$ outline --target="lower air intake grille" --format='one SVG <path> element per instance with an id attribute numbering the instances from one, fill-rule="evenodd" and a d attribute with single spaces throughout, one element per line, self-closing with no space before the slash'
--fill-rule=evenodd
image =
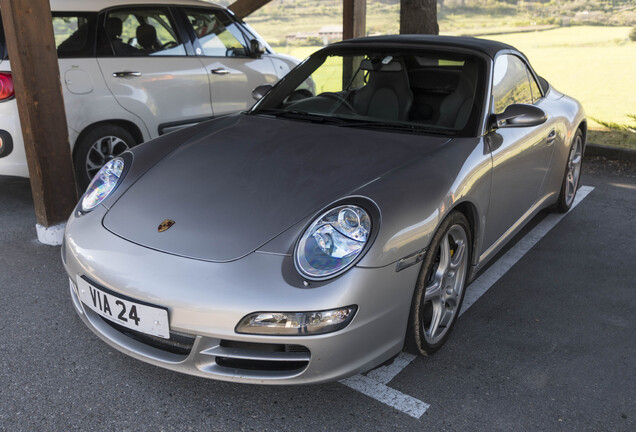
<path id="1" fill-rule="evenodd" d="M 135 340 L 160 350 L 180 355 L 189 355 L 196 338 L 180 334 L 170 333 L 170 339 L 165 339 L 145 334 L 129 329 L 104 318 L 100 317 L 106 323 L 121 333 Z"/>
<path id="2" fill-rule="evenodd" d="M 218 347 L 208 351 L 208 354 L 214 355 L 216 363 L 220 367 L 243 370 L 254 371 L 278 372 L 285 371 L 291 372 L 296 371 L 300 371 L 307 367 L 310 359 L 310 351 L 305 347 L 300 345 L 280 344 L 271 344 L 240 342 L 236 341 L 222 340 Z"/>

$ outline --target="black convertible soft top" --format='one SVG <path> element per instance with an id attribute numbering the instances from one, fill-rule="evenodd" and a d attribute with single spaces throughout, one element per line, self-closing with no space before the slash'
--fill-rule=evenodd
<path id="1" fill-rule="evenodd" d="M 437 47 L 460 48 L 468 49 L 480 52 L 485 54 L 492 58 L 501 50 L 517 50 L 513 47 L 504 43 L 490 40 L 471 37 L 441 36 L 433 35 L 391 35 L 389 36 L 377 36 L 352 39 L 340 42 L 332 45 L 333 47 L 352 46 L 363 46 L 369 44 L 379 44 L 388 45 L 392 44 L 401 45 L 420 45 L 428 47 Z"/>

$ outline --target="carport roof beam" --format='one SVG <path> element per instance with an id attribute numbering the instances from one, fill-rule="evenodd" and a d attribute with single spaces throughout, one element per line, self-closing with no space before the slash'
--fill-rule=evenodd
<path id="1" fill-rule="evenodd" d="M 236 16 L 242 19 L 259 9 L 263 6 L 272 0 L 237 0 L 228 7 Z"/>

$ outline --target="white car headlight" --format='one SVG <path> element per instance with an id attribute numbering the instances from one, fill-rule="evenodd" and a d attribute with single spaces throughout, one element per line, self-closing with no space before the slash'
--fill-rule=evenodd
<path id="1" fill-rule="evenodd" d="M 296 267 L 303 275 L 312 280 L 320 280 L 335 276 L 345 271 L 352 266 L 365 247 L 371 235 L 371 219 L 367 211 L 357 205 L 341 205 L 322 214 L 307 228 L 300 238 L 296 246 L 294 257 Z"/>
<path id="2" fill-rule="evenodd" d="M 121 179 L 125 164 L 123 158 L 118 157 L 106 163 L 94 177 L 88 187 L 83 197 L 81 204 L 81 208 L 83 212 L 88 212 L 92 210 L 105 200 L 115 189 Z"/>

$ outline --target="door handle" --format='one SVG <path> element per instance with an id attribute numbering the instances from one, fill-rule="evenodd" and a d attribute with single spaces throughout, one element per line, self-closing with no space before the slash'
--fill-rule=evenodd
<path id="1" fill-rule="evenodd" d="M 211 70 L 211 73 L 221 75 L 225 75 L 230 73 L 227 69 L 220 67 Z"/>
<path id="2" fill-rule="evenodd" d="M 140 72 L 126 71 L 121 71 L 119 72 L 114 72 L 113 75 L 112 73 L 113 77 L 138 77 L 142 75 Z"/>
<path id="3" fill-rule="evenodd" d="M 552 144 L 555 140 L 556 138 L 556 134 L 555 130 L 552 130 L 549 134 L 547 138 L 547 142 L 548 144 Z"/>

